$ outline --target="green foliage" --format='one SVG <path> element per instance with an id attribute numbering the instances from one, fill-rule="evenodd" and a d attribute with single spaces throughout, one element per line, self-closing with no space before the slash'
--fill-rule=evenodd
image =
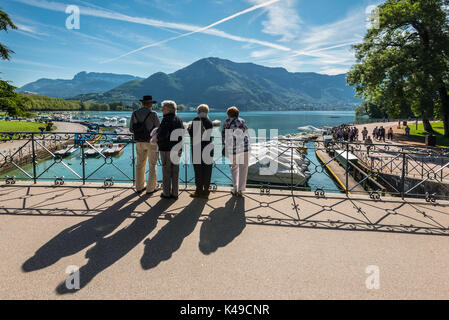
<path id="1" fill-rule="evenodd" d="M 449 138 L 444 136 L 444 131 L 443 122 L 432 122 L 431 124 L 434 130 L 434 134 L 436 135 L 437 143 L 437 145 L 442 146 L 449 146 Z M 420 141 L 423 142 L 425 141 L 425 137 L 429 134 L 428 133 L 424 128 L 423 124 L 422 123 L 418 124 L 418 128 L 413 124 L 409 124 L 410 131 L 410 135 L 413 136 L 420 138 Z"/>
<path id="2" fill-rule="evenodd" d="M 41 123 L 36 122 L 18 121 L 0 121 L 0 132 L 6 132 L 4 133 L 13 132 L 40 132 L 39 127 L 44 127 L 45 130 L 46 126 Z M 57 127 L 53 126 L 50 128 L 53 130 Z"/>
<path id="3" fill-rule="evenodd" d="M 448 0 L 388 0 L 379 6 L 379 20 L 368 31 L 362 44 L 354 46 L 356 53 L 357 63 L 348 74 L 347 79 L 349 85 L 355 86 L 357 96 L 368 102 L 378 105 L 391 117 L 404 117 L 413 114 L 422 117 L 425 121 L 433 118 L 435 114 L 442 116 L 447 125 L 449 122 L 449 99 L 447 95 L 449 82 L 448 67 L 449 47 Z M 439 111 L 435 112 L 436 107 Z"/>
<path id="4" fill-rule="evenodd" d="M 365 101 L 360 105 L 360 106 L 356 108 L 355 113 L 356 113 L 356 117 L 368 116 L 373 119 L 383 119 L 388 117 L 388 116 L 382 108 L 377 104 Z"/>
<path id="5" fill-rule="evenodd" d="M 25 96 L 22 94 L 17 94 L 22 97 L 27 97 L 28 101 L 26 105 L 26 109 L 32 111 L 100 111 L 129 111 L 133 109 L 127 106 L 121 102 L 114 102 L 107 104 L 94 103 L 90 102 L 86 102 L 74 100 L 67 100 L 59 98 L 51 98 L 51 97 L 35 95 Z"/>
<path id="6" fill-rule="evenodd" d="M 14 29 L 18 29 L 17 28 L 14 24 L 10 18 L 8 14 L 1 10 L 1 7 L 0 9 L 0 31 L 8 31 L 8 28 Z M 15 53 L 7 47 L 0 43 L 0 59 L 7 60 L 11 59 L 10 58 L 10 54 Z"/>
<path id="7" fill-rule="evenodd" d="M 16 117 L 17 116 L 22 116 L 26 115 L 27 111 L 27 107 L 26 106 L 29 101 L 27 97 L 16 93 L 13 91 L 17 88 L 8 83 L 7 81 L 0 80 L 0 110 L 7 113 L 10 116 Z"/>

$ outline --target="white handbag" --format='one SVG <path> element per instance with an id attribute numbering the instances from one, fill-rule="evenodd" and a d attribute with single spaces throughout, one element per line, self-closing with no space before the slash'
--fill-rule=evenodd
<path id="1" fill-rule="evenodd" d="M 157 145 L 158 144 L 157 133 L 157 132 L 159 128 L 157 127 L 158 128 L 154 128 L 151 133 L 151 138 L 150 143 L 154 145 Z"/>

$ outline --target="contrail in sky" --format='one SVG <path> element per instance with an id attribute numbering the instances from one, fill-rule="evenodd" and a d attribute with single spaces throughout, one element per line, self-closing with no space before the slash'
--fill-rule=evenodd
<path id="1" fill-rule="evenodd" d="M 272 0 L 264 3 L 259 4 L 234 14 L 230 16 L 213 23 L 207 26 L 199 28 L 193 31 L 166 39 L 161 41 L 155 42 L 144 46 L 132 51 L 126 53 L 118 57 L 101 62 L 106 63 L 118 60 L 122 58 L 138 52 L 148 48 L 158 46 L 162 44 L 195 34 L 197 33 L 201 33 L 218 25 L 233 19 L 237 17 L 256 10 L 260 8 L 269 6 L 282 0 Z M 271 45 L 270 43 L 262 41 L 237 37 L 233 40 L 241 39 L 241 41 L 245 41 L 257 43 L 276 48 L 285 51 L 291 51 L 291 49 L 283 46 L 275 45 Z"/>
<path id="2" fill-rule="evenodd" d="M 124 57 L 143 50 L 147 48 L 154 47 L 172 41 L 198 33 L 203 33 L 239 42 L 255 44 L 285 52 L 293 53 L 293 57 L 300 55 L 315 55 L 320 52 L 335 48 L 335 46 L 324 48 L 309 50 L 304 50 L 298 51 L 277 43 L 233 35 L 214 28 L 213 27 L 233 19 L 237 17 L 256 10 L 276 3 L 283 0 L 273 0 L 258 4 L 247 9 L 234 14 L 204 27 L 180 23 L 170 22 L 146 18 L 134 17 L 101 8 L 97 6 L 91 7 L 80 7 L 81 14 L 84 15 L 145 25 L 156 27 L 166 30 L 169 29 L 175 30 L 188 31 L 187 33 L 182 34 L 160 41 L 152 43 L 135 50 L 129 52 L 115 58 L 103 61 L 102 63 L 112 62 Z M 43 0 L 13 0 L 13 1 L 40 8 L 53 11 L 65 12 L 68 4 L 53 1 Z"/>

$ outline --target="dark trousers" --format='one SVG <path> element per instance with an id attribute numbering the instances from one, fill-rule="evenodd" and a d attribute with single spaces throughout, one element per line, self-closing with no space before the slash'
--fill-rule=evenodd
<path id="1" fill-rule="evenodd" d="M 163 189 L 163 194 L 166 196 L 178 196 L 179 184 L 179 164 L 174 164 L 171 160 L 170 155 L 170 151 L 166 152 L 164 151 L 160 151 L 162 165 L 163 181 L 162 185 Z"/>
<path id="2" fill-rule="evenodd" d="M 205 195 L 209 195 L 210 191 L 209 190 L 211 180 L 212 166 L 207 164 L 201 163 L 203 164 L 194 164 L 195 180 L 196 189 L 196 193 Z"/>

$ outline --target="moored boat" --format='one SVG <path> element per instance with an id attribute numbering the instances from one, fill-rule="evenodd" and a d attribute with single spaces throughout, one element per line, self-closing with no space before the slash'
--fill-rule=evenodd
<path id="1" fill-rule="evenodd" d="M 57 156 L 63 157 L 67 157 L 72 155 L 79 150 L 79 146 L 70 145 L 60 150 L 55 151 L 54 154 Z"/>
<path id="2" fill-rule="evenodd" d="M 104 146 L 100 145 L 93 145 L 93 147 L 91 147 L 87 148 L 84 152 L 84 156 L 87 157 L 93 157 L 100 156 L 100 155 L 103 151 L 105 149 Z"/>
<path id="3" fill-rule="evenodd" d="M 293 147 L 284 146 L 275 140 L 261 143 L 251 145 L 248 172 L 248 180 L 260 183 L 268 183 L 286 185 L 294 185 L 305 186 L 312 175 L 308 170 L 309 160 L 307 159 Z"/>
<path id="4" fill-rule="evenodd" d="M 104 155 L 107 156 L 118 156 L 122 154 L 124 149 L 123 145 L 121 144 L 109 144 L 103 152 Z"/>

